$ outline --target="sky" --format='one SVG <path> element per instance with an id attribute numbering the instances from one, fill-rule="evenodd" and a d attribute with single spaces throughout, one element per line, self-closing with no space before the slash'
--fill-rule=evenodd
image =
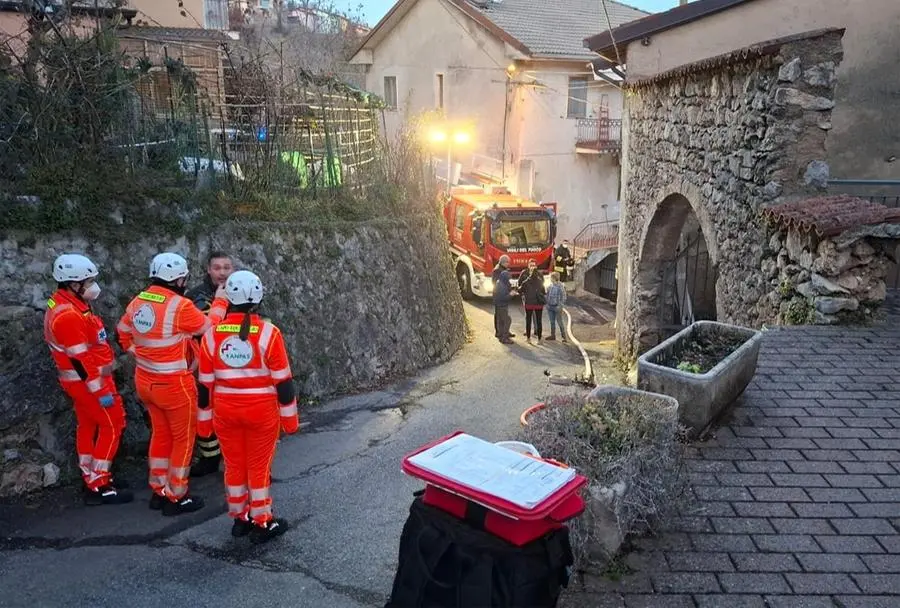
<path id="1" fill-rule="evenodd" d="M 366 21 L 369 25 L 373 25 L 378 22 L 389 9 L 395 4 L 395 0 L 334 0 L 335 6 L 339 9 L 344 9 L 351 13 L 355 13 L 358 6 L 362 5 L 362 12 Z M 678 0 L 624 0 L 625 3 L 650 12 L 658 12 L 670 9 L 678 5 Z"/>

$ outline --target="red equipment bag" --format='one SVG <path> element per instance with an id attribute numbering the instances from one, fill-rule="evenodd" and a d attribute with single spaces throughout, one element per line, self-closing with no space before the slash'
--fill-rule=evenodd
<path id="1" fill-rule="evenodd" d="M 410 462 L 410 458 L 462 433 L 458 431 L 428 444 L 405 456 L 401 464 L 404 473 L 422 480 L 427 484 L 422 498 L 424 503 L 446 512 L 517 546 L 523 546 L 553 531 L 561 528 L 565 522 L 581 514 L 586 506 L 579 492 L 588 482 L 587 478 L 579 474 L 542 502 L 531 509 L 526 509 L 492 495 L 470 488 L 421 468 Z"/>

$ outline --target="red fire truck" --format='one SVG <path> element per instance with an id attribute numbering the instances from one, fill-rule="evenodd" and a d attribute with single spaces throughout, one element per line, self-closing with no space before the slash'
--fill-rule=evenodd
<path id="1" fill-rule="evenodd" d="M 462 295 L 466 299 L 491 296 L 493 289 L 491 274 L 498 259 L 505 254 L 509 255 L 514 286 L 519 273 L 527 267 L 529 261 L 534 260 L 539 268 L 548 274 L 551 266 L 556 232 L 556 217 L 553 208 L 507 194 L 486 194 L 452 193 L 444 209 L 456 274 Z"/>

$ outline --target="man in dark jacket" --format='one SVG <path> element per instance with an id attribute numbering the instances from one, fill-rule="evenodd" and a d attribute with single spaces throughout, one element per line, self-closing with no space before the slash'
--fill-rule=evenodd
<path id="1" fill-rule="evenodd" d="M 511 318 L 509 312 L 509 304 L 513 296 L 514 292 L 511 286 L 511 278 L 509 270 L 501 269 L 498 275 L 493 294 L 493 299 L 495 310 L 495 321 L 497 336 L 500 342 L 504 344 L 512 344 L 510 329 L 511 325 Z"/>
<path id="2" fill-rule="evenodd" d="M 501 273 L 505 270 L 508 270 L 510 261 L 509 256 L 504 254 L 499 258 L 497 263 L 492 272 L 492 281 L 495 289 Z M 494 319 L 495 336 L 499 339 L 501 335 L 498 329 L 498 319 L 496 307 L 495 306 Z M 509 337 L 514 337 L 516 334 L 509 334 Z"/>
<path id="3" fill-rule="evenodd" d="M 546 298 L 543 275 L 538 269 L 534 260 L 530 260 L 527 269 L 520 274 L 518 281 L 518 290 L 522 296 L 526 320 L 526 341 L 531 344 L 532 328 L 534 328 L 534 334 L 540 343 L 542 339 L 542 323 L 543 309 Z"/>
<path id="4" fill-rule="evenodd" d="M 202 283 L 188 290 L 184 295 L 189 299 L 203 312 L 207 312 L 215 296 L 216 291 L 223 285 L 234 270 L 234 264 L 232 258 L 224 252 L 214 251 L 207 256 L 206 274 Z"/>
<path id="5" fill-rule="evenodd" d="M 206 274 L 202 283 L 189 290 L 185 294 L 202 312 L 207 313 L 218 289 L 222 288 L 228 278 L 234 270 L 234 264 L 232 258 L 224 252 L 214 251 L 207 258 Z M 197 437 L 197 446 L 198 460 L 193 466 L 190 473 L 191 477 L 201 477 L 218 471 L 221 458 L 221 452 L 217 438 L 214 434 L 207 438 Z"/>
<path id="6" fill-rule="evenodd" d="M 570 274 L 571 270 L 574 266 L 574 257 L 570 248 L 568 240 L 563 240 L 561 244 L 554 249 L 554 271 L 559 272 L 561 282 L 567 282 L 570 278 Z"/>

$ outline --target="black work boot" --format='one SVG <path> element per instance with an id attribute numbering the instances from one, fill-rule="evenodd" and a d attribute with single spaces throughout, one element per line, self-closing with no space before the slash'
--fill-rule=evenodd
<path id="1" fill-rule="evenodd" d="M 120 504 L 124 504 L 132 502 L 133 498 L 132 492 L 122 489 L 117 488 L 111 484 L 107 484 L 95 490 L 85 488 L 84 497 L 84 503 L 88 506 L 94 506 Z"/>
<path id="2" fill-rule="evenodd" d="M 149 502 L 149 509 L 157 511 L 162 510 L 167 500 L 163 495 L 158 494 L 154 492 Z"/>
<path id="3" fill-rule="evenodd" d="M 217 456 L 206 457 L 202 457 L 191 467 L 190 474 L 191 478 L 196 478 L 201 477 L 218 472 L 221 459 L 221 455 L 215 455 Z"/>
<path id="4" fill-rule="evenodd" d="M 251 521 L 245 517 L 240 518 L 235 518 L 232 526 L 231 535 L 236 538 L 247 536 L 250 532 L 252 527 Z"/>
<path id="5" fill-rule="evenodd" d="M 261 544 L 266 542 L 281 535 L 287 530 L 288 526 L 284 520 L 274 519 L 267 522 L 263 525 L 253 524 L 249 533 L 251 544 Z"/>
<path id="6" fill-rule="evenodd" d="M 166 499 L 162 508 L 162 512 L 163 516 L 175 516 L 194 512 L 203 508 L 205 503 L 202 498 L 189 496 L 185 496 L 176 502 Z"/>
<path id="7" fill-rule="evenodd" d="M 127 480 L 123 479 L 119 479 L 111 478 L 110 483 L 119 489 L 123 489 L 130 490 L 131 486 Z"/>

